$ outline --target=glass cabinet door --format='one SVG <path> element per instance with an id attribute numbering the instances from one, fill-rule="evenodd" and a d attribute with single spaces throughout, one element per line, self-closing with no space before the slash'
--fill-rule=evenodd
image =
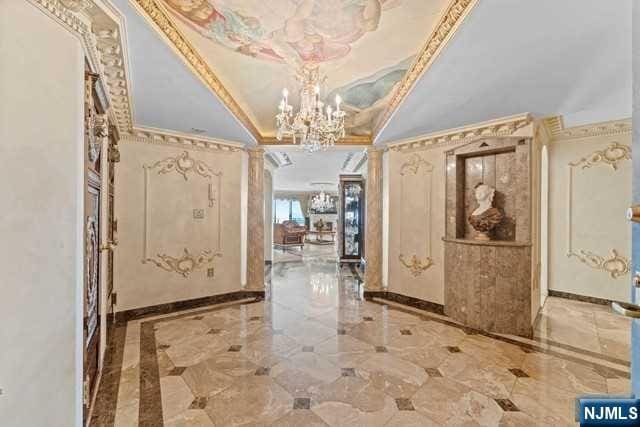
<path id="1" fill-rule="evenodd" d="M 357 259 L 362 256 L 363 232 L 362 214 L 363 210 L 363 191 L 362 182 L 351 182 L 347 181 L 343 183 L 343 250 L 343 257 Z"/>

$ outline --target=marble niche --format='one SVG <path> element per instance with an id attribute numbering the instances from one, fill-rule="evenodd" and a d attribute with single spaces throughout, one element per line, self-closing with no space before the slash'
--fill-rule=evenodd
<path id="1" fill-rule="evenodd" d="M 446 222 L 444 242 L 445 248 L 445 313 L 468 326 L 479 330 L 528 336 L 532 335 L 532 298 L 538 298 L 532 291 L 532 241 L 531 224 L 532 214 L 531 189 L 532 139 L 519 137 L 481 138 L 446 153 Z M 489 204 L 496 223 L 487 233 L 475 231 L 470 217 L 483 210 L 479 207 L 491 197 Z"/>

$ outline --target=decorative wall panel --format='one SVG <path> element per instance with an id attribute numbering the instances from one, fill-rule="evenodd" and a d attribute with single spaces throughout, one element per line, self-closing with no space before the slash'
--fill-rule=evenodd
<path id="1" fill-rule="evenodd" d="M 409 270 L 414 277 L 418 277 L 433 264 L 431 245 L 432 235 L 432 226 L 431 201 L 433 174 L 433 165 L 424 159 L 419 154 L 414 153 L 401 165 L 399 173 L 400 177 L 400 217 L 399 244 L 400 252 L 397 258 L 403 266 Z"/>
<path id="2" fill-rule="evenodd" d="M 611 210 L 611 203 L 603 203 L 598 193 L 610 191 L 615 188 L 620 188 L 616 185 L 623 177 L 622 167 L 629 165 L 631 158 L 631 150 L 629 146 L 616 142 L 612 142 L 603 149 L 594 151 L 576 161 L 568 162 L 567 227 L 567 257 L 576 259 L 589 268 L 602 271 L 610 275 L 614 279 L 624 276 L 630 271 L 630 261 L 619 248 L 610 248 L 610 255 L 603 255 L 602 250 L 602 243 L 607 241 L 606 237 L 607 229 L 602 227 L 603 219 L 615 217 L 616 213 Z M 584 213 L 601 212 L 596 217 Z M 603 175 L 603 167 L 611 172 Z M 604 232 L 604 239 L 596 238 Z"/>
<path id="3" fill-rule="evenodd" d="M 163 270 L 181 275 L 185 279 L 196 270 L 212 263 L 216 257 L 222 257 L 221 223 L 222 211 L 219 201 L 222 191 L 222 173 L 213 171 L 206 163 L 192 157 L 189 152 L 185 151 L 179 155 L 162 159 L 150 165 L 144 165 L 144 237 L 142 263 L 150 262 Z M 203 235 L 212 237 L 206 242 L 213 242 L 215 247 L 188 248 L 191 244 Z M 194 219 L 194 209 L 201 213 Z M 170 227 L 177 222 L 181 227 Z"/>

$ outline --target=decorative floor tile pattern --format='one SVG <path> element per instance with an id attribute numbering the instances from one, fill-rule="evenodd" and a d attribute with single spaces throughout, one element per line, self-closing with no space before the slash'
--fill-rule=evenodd
<path id="1" fill-rule="evenodd" d="M 91 426 L 178 426 L 240 425 L 309 426 L 380 425 L 393 426 L 482 425 L 574 425 L 574 404 L 577 394 L 629 393 L 628 360 L 623 335 L 630 333 L 628 324 L 602 307 L 549 298 L 534 340 L 486 334 L 464 328 L 445 317 L 384 302 L 362 300 L 362 280 L 349 266 L 339 267 L 325 246 L 310 254 L 299 254 L 297 262 L 275 263 L 270 270 L 271 300 L 249 303 L 230 303 L 129 322 L 125 328 L 119 328 L 109 348 Z M 577 315 L 590 320 L 589 334 L 582 341 L 571 338 L 570 323 Z"/>

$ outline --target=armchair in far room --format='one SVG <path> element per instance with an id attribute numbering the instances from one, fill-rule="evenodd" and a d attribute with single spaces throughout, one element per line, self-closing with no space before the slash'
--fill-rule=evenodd
<path id="1" fill-rule="evenodd" d="M 274 245 L 282 247 L 284 249 L 289 246 L 299 246 L 302 250 L 304 247 L 304 243 L 306 232 L 306 227 L 298 225 L 295 221 L 285 221 L 280 224 L 274 224 L 273 237 L 274 241 Z"/>

